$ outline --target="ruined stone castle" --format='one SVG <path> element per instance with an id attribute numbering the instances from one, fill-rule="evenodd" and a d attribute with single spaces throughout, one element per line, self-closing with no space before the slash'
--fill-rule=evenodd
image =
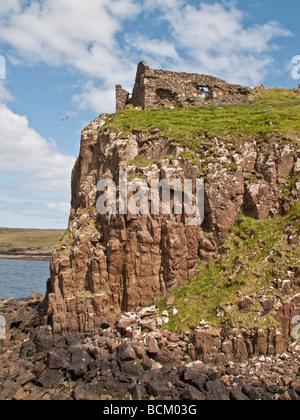
<path id="1" fill-rule="evenodd" d="M 120 111 L 125 109 L 129 106 L 140 107 L 144 109 L 176 107 L 186 108 L 192 106 L 199 106 L 238 103 L 250 102 L 252 99 L 252 93 L 251 88 L 238 85 L 232 85 L 223 80 L 212 76 L 169 71 L 152 69 L 143 61 L 138 64 L 135 85 L 132 94 L 128 92 L 120 85 L 116 85 L 116 111 Z"/>

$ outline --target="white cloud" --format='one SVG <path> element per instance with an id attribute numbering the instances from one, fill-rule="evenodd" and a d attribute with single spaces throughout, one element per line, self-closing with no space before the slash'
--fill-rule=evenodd
<path id="1" fill-rule="evenodd" d="M 186 3 L 186 0 L 163 0 L 165 1 L 157 0 L 145 0 L 144 5 L 144 9 L 147 11 L 152 11 L 157 9 L 161 11 L 166 12 L 177 10 Z"/>
<path id="2" fill-rule="evenodd" d="M 186 60 L 177 66 L 178 70 L 190 71 L 200 73 L 213 74 L 224 78 L 231 83 L 253 84 L 260 83 L 272 68 L 272 53 L 276 46 L 274 42 L 277 37 L 287 37 L 292 35 L 277 22 L 271 21 L 261 25 L 257 24 L 249 27 L 245 24 L 246 15 L 232 3 L 213 3 L 201 2 L 198 7 L 186 5 L 186 1 L 169 0 L 162 5 L 156 0 L 151 0 L 149 7 L 159 9 L 162 14 L 161 16 L 169 25 L 174 47 L 181 56 L 186 54 Z"/>
<path id="3" fill-rule="evenodd" d="M 66 227 L 70 209 L 70 200 L 65 198 L 63 194 L 59 194 L 55 193 L 51 194 L 34 194 L 23 191 L 10 191 L 7 184 L 7 188 L 2 188 L 0 183 L 0 219 L 5 221 L 6 226 L 25 227 L 29 227 L 54 228 L 58 227 L 62 228 Z"/>
<path id="4" fill-rule="evenodd" d="M 5 82 L 2 80 L 0 80 L 0 102 L 10 102 L 14 99 L 11 93 L 7 90 L 5 86 Z"/>
<path id="5" fill-rule="evenodd" d="M 147 56 L 159 58 L 161 59 L 166 58 L 171 59 L 176 61 L 180 61 L 180 58 L 173 43 L 165 40 L 157 39 L 150 39 L 146 36 L 137 34 L 132 34 L 134 35 L 126 36 L 126 41 L 131 47 L 136 49 L 142 52 Z"/>
<path id="6" fill-rule="evenodd" d="M 64 217 L 66 218 L 70 210 L 70 204 L 65 201 L 60 201 L 56 198 L 52 201 L 41 201 L 38 206 L 36 203 L 32 202 L 25 201 L 23 205 L 17 210 L 20 215 L 34 216 L 36 217 L 41 215 L 45 218 L 56 219 L 61 219 Z"/>
<path id="7" fill-rule="evenodd" d="M 23 188 L 34 190 L 65 191 L 70 191 L 70 183 L 71 171 L 75 160 L 73 156 L 61 153 L 58 149 L 54 141 L 44 139 L 34 129 L 30 128 L 26 117 L 15 114 L 5 104 L 0 104 L 0 172 L 20 173 L 25 174 L 20 178 L 20 182 Z"/>
<path id="8" fill-rule="evenodd" d="M 140 1 L 136 0 L 111 0 L 105 3 L 107 8 L 111 13 L 114 17 L 118 17 L 122 19 L 132 19 L 136 17 L 142 10 L 142 6 Z"/>
<path id="9" fill-rule="evenodd" d="M 78 94 L 74 94 L 72 98 L 73 102 L 79 110 L 92 110 L 98 114 L 102 110 L 106 112 L 115 112 L 115 90 L 110 88 L 106 89 L 99 87 L 95 86 L 93 82 L 88 82 L 83 88 L 82 92 Z"/>
<path id="10" fill-rule="evenodd" d="M 0 4 L 0 16 L 3 15 L 14 12 L 19 12 L 21 7 L 21 3 L 20 0 L 9 0 L 5 1 L 2 1 Z"/>
<path id="11" fill-rule="evenodd" d="M 43 226 L 51 226 L 50 219 L 59 221 L 61 227 L 66 222 L 70 207 L 70 196 L 71 172 L 75 161 L 74 157 L 59 151 L 54 141 L 46 139 L 30 127 L 26 117 L 15 114 L 4 104 L 0 102 L 0 209 L 8 215 L 5 219 L 14 215 L 17 224 L 18 217 L 32 217 L 32 225 L 39 223 Z"/>
<path id="12" fill-rule="evenodd" d="M 123 21 L 135 19 L 141 11 L 141 2 L 136 0 L 32 0 L 25 3 L 21 0 L 14 0 L 12 6 L 0 8 L 0 40 L 11 47 L 9 55 L 11 63 L 15 65 L 34 65 L 41 62 L 53 67 L 75 70 L 91 80 L 81 92 L 73 94 L 73 102 L 79 107 L 76 109 L 89 109 L 97 112 L 107 105 L 112 112 L 115 108 L 113 90 L 116 83 L 120 83 L 131 86 L 136 70 L 136 63 L 130 60 L 115 38 L 121 32 Z"/>
<path id="13" fill-rule="evenodd" d="M 122 74 L 122 65 L 120 68 L 120 60 L 124 62 L 125 67 L 128 64 L 125 57 L 123 57 L 116 41 L 116 35 L 121 28 L 123 19 L 134 19 L 141 9 L 140 3 L 133 0 L 71 0 L 46 0 L 32 1 L 26 3 L 21 12 L 15 8 L 2 11 L 3 21 L 0 30 L 0 39 L 13 47 L 17 55 L 31 63 L 43 62 L 53 66 L 69 65 L 92 77 L 107 80 L 114 80 Z"/>

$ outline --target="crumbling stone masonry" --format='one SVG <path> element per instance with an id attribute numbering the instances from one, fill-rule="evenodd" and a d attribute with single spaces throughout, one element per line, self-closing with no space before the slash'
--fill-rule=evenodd
<path id="1" fill-rule="evenodd" d="M 138 66 L 135 85 L 131 96 L 121 85 L 116 85 L 116 111 L 120 111 L 131 105 L 135 107 L 139 106 L 143 109 L 177 107 L 186 108 L 192 106 L 200 106 L 251 102 L 253 97 L 251 88 L 238 85 L 232 85 L 223 80 L 212 76 L 195 74 L 171 72 L 172 71 L 151 69 L 143 60 Z"/>

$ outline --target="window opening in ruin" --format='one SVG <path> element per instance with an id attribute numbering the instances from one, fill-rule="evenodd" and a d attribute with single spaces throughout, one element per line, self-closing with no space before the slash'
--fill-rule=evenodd
<path id="1" fill-rule="evenodd" d="M 199 93 L 200 97 L 204 100 L 207 100 L 211 98 L 211 95 L 209 87 L 205 86 L 199 86 L 198 89 L 199 89 Z"/>

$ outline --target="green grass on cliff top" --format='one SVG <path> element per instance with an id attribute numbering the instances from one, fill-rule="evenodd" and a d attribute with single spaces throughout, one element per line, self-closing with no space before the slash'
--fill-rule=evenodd
<path id="1" fill-rule="evenodd" d="M 178 314 L 170 316 L 170 321 L 166 328 L 173 330 L 187 330 L 196 326 L 203 319 L 218 326 L 226 322 L 227 326 L 238 327 L 267 327 L 277 324 L 272 312 L 265 316 L 256 316 L 261 310 L 260 300 L 263 295 L 275 298 L 279 294 L 274 279 L 287 279 L 287 271 L 299 270 L 299 260 L 300 250 L 299 243 L 292 247 L 287 243 L 287 239 L 300 229 L 300 205 L 298 202 L 287 216 L 258 221 L 244 216 L 239 216 L 235 225 L 216 255 L 207 268 L 201 268 L 198 275 L 191 280 L 187 285 L 175 290 L 168 296 L 157 301 L 156 303 L 162 311 L 166 309 L 166 302 L 171 295 L 175 298 L 174 307 L 178 309 Z M 243 296 L 251 296 L 253 300 L 253 311 L 247 314 L 240 313 L 238 305 Z M 223 317 L 217 318 L 217 308 L 225 313 Z"/>
<path id="2" fill-rule="evenodd" d="M 256 88 L 254 91 L 255 101 L 249 104 L 237 105 L 210 106 L 184 109 L 179 108 L 160 110 L 149 110 L 141 111 L 134 109 L 127 109 L 112 116 L 106 127 L 121 131 L 125 136 L 135 130 L 149 133 L 156 128 L 160 129 L 159 135 L 186 141 L 204 136 L 209 137 L 216 136 L 225 140 L 229 138 L 231 142 L 242 138 L 267 139 L 271 137 L 284 136 L 299 142 L 300 126 L 300 94 L 292 90 L 276 88 L 270 89 Z"/>

